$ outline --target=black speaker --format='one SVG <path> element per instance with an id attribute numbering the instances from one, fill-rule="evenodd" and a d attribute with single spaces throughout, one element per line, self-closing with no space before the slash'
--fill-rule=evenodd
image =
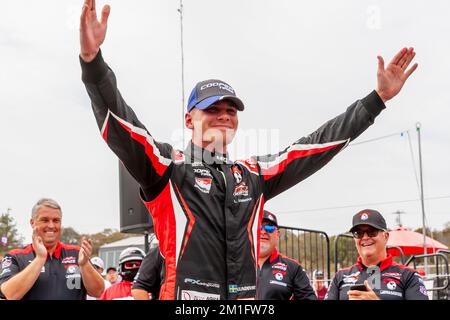
<path id="1" fill-rule="evenodd" d="M 145 234 L 153 233 L 153 223 L 150 214 L 140 198 L 139 192 L 140 188 L 139 185 L 131 175 L 123 164 L 119 160 L 119 172 L 120 206 L 120 232 L 126 233 Z"/>

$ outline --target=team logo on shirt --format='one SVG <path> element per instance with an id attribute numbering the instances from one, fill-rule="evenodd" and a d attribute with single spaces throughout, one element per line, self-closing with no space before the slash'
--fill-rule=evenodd
<path id="1" fill-rule="evenodd" d="M 185 160 L 183 152 L 179 151 L 181 150 L 177 150 L 175 151 L 174 152 L 174 159 L 175 163 L 185 162 L 183 161 Z"/>
<path id="2" fill-rule="evenodd" d="M 275 278 L 279 281 L 283 280 L 283 278 L 284 278 L 282 273 L 279 272 L 275 274 Z"/>
<path id="3" fill-rule="evenodd" d="M 393 282 L 397 284 L 398 286 L 400 283 L 401 282 L 397 279 L 393 278 L 386 278 L 382 280 L 384 281 L 382 282 L 386 283 Z"/>
<path id="4" fill-rule="evenodd" d="M 232 172 L 237 184 L 240 184 L 242 180 L 242 172 L 237 166 L 233 166 L 232 168 Z"/>
<path id="5" fill-rule="evenodd" d="M 387 283 L 387 287 L 388 289 L 393 291 L 394 290 L 395 290 L 397 286 L 395 282 L 393 281 L 391 281 Z"/>
<path id="6" fill-rule="evenodd" d="M 11 266 L 12 262 L 11 257 L 4 257 L 2 261 L 2 269 L 9 268 L 7 267 Z"/>
<path id="7" fill-rule="evenodd" d="M 238 197 L 240 196 L 247 197 L 249 193 L 249 189 L 245 182 L 240 182 L 235 188 L 233 194 L 233 196 Z"/>
<path id="8" fill-rule="evenodd" d="M 195 183 L 194 187 L 195 187 L 201 191 L 201 192 L 209 194 L 211 188 L 212 182 L 212 178 L 203 178 L 195 177 Z"/>
<path id="9" fill-rule="evenodd" d="M 66 267 L 66 273 L 69 274 L 73 274 L 77 272 L 78 270 L 78 266 L 76 265 L 69 265 L 67 266 Z"/>

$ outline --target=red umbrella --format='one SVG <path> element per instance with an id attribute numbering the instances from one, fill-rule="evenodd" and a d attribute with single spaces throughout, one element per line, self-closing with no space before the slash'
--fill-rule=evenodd
<path id="1" fill-rule="evenodd" d="M 424 254 L 423 243 L 423 234 L 415 232 L 403 227 L 397 227 L 393 230 L 389 231 L 389 239 L 387 245 L 389 247 L 400 247 L 403 251 L 404 255 L 420 254 Z M 433 253 L 440 249 L 448 249 L 447 246 L 431 238 L 426 236 L 426 241 L 427 253 Z M 392 248 L 388 249 L 388 253 L 394 256 L 400 255 L 399 250 Z"/>

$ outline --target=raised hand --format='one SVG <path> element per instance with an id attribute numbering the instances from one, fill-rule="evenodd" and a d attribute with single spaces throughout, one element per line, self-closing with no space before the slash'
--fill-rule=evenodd
<path id="1" fill-rule="evenodd" d="M 80 57 L 86 62 L 90 62 L 96 57 L 101 45 L 104 41 L 106 35 L 107 23 L 110 12 L 110 6 L 106 5 L 103 7 L 100 21 L 98 21 L 95 4 L 95 0 L 85 0 L 80 19 Z"/>
<path id="2" fill-rule="evenodd" d="M 81 247 L 79 252 L 78 261 L 79 266 L 84 266 L 89 260 L 92 253 L 92 241 L 91 239 L 87 239 L 84 237 L 82 237 L 81 242 Z"/>
<path id="3" fill-rule="evenodd" d="M 382 57 L 378 55 L 378 69 L 377 76 L 378 86 L 376 90 L 379 95 L 384 102 L 388 101 L 398 94 L 409 76 L 417 69 L 418 65 L 417 63 L 407 70 L 409 65 L 416 54 L 413 48 L 404 48 L 398 52 L 385 69 L 384 65 L 384 61 Z"/>
<path id="4" fill-rule="evenodd" d="M 37 226 L 33 226 L 32 242 L 34 251 L 35 251 L 36 257 L 43 259 L 47 259 L 47 250 L 45 246 L 41 237 L 39 236 L 38 235 L 38 231 Z"/>

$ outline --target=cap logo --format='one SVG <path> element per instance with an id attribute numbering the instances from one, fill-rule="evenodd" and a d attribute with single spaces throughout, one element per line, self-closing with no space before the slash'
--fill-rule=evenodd
<path id="1" fill-rule="evenodd" d="M 219 82 L 211 82 L 213 83 L 208 83 L 200 87 L 200 91 L 213 87 L 219 87 L 219 89 L 227 91 L 233 94 L 234 95 L 235 93 L 232 87 L 226 84 Z"/>
<path id="2" fill-rule="evenodd" d="M 366 220 L 369 218 L 367 213 L 363 213 L 361 216 L 361 220 L 365 221 Z"/>

